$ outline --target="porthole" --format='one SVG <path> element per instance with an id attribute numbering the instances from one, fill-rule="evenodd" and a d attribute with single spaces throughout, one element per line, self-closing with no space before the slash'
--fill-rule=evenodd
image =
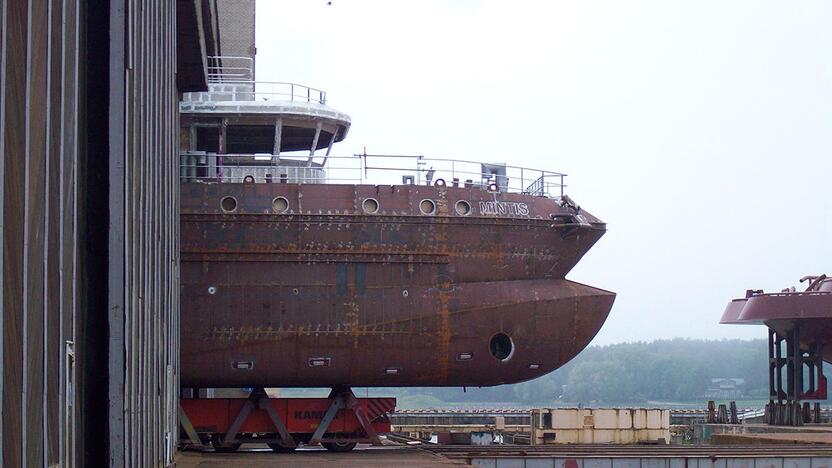
<path id="1" fill-rule="evenodd" d="M 212 295 L 216 294 L 216 287 L 214 286 L 209 286 L 207 290 L 210 295 Z"/>
<path id="2" fill-rule="evenodd" d="M 272 206 L 273 212 L 280 214 L 285 213 L 289 208 L 289 202 L 287 198 L 282 196 L 274 198 L 272 202 Z"/>
<path id="3" fill-rule="evenodd" d="M 440 178 L 439 178 L 434 181 L 434 186 L 437 187 L 441 188 L 446 187 L 446 183 L 444 179 Z"/>
<path id="4" fill-rule="evenodd" d="M 506 361 L 513 355 L 513 343 L 510 337 L 503 333 L 498 333 L 490 339 L 489 349 L 493 357 L 501 361 Z"/>
<path id="5" fill-rule="evenodd" d="M 469 202 L 464 200 L 458 200 L 455 205 L 455 209 L 458 215 L 462 216 L 466 216 L 470 215 L 471 211 L 471 206 Z"/>
<path id="6" fill-rule="evenodd" d="M 376 199 L 372 198 L 365 198 L 362 203 L 362 208 L 365 214 L 374 214 L 378 212 L 379 208 L 379 203 Z"/>
<path id="7" fill-rule="evenodd" d="M 423 215 L 434 215 L 436 210 L 436 205 L 434 201 L 429 199 L 424 199 L 419 203 L 420 210 Z"/>
<path id="8" fill-rule="evenodd" d="M 237 199 L 231 196 L 226 196 L 221 199 L 221 209 L 225 212 L 232 212 L 236 211 L 237 207 Z"/>

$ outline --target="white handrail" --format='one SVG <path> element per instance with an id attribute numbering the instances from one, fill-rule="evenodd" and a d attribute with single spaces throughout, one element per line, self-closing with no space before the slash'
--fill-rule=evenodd
<path id="1" fill-rule="evenodd" d="M 343 183 L 389 185 L 407 184 L 470 187 L 478 187 L 486 190 L 551 197 L 564 195 L 566 174 L 556 172 L 504 164 L 485 164 L 473 161 L 444 158 L 430 158 L 422 156 L 360 154 L 349 156 L 310 157 L 306 155 L 234 154 L 219 154 L 200 152 L 182 152 L 180 170 L 182 181 L 198 181 L 212 183 L 236 183 L 248 181 L 255 182 L 326 183 Z"/>

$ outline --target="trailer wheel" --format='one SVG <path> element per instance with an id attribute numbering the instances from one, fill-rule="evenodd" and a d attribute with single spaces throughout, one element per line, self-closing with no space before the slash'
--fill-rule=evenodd
<path id="1" fill-rule="evenodd" d="M 242 444 L 240 443 L 235 443 L 231 445 L 226 447 L 219 445 L 214 445 L 214 451 L 217 453 L 230 453 L 235 452 L 239 449 Z"/>
<path id="2" fill-rule="evenodd" d="M 270 449 L 277 453 L 290 453 L 295 451 L 297 447 L 297 446 L 290 447 L 286 447 L 281 445 L 277 443 L 270 443 L 266 444 L 268 445 Z"/>
<path id="3" fill-rule="evenodd" d="M 243 443 L 233 443 L 228 446 L 222 446 L 222 435 L 216 434 L 212 437 L 210 442 L 215 452 L 220 453 L 227 453 L 236 452 L 240 447 Z"/>
<path id="4" fill-rule="evenodd" d="M 329 451 L 342 453 L 343 452 L 348 452 L 354 449 L 357 444 L 356 442 L 334 442 L 330 443 L 322 443 L 322 446 Z"/>

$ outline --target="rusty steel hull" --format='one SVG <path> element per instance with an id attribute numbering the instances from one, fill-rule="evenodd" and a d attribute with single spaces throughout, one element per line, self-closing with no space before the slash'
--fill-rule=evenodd
<path id="1" fill-rule="evenodd" d="M 181 188 L 181 385 L 188 387 L 276 386 L 484 386 L 528 380 L 560 367 L 584 348 L 604 323 L 614 300 L 613 293 L 566 280 L 564 276 L 605 232 L 605 224 L 574 206 L 548 198 L 486 192 L 478 188 L 407 186 L 185 183 Z M 510 338 L 510 354 L 503 359 L 493 356 L 492 339 L 500 333 Z M 362 202 L 370 197 L 378 203 L 378 212 L 368 213 Z M 286 212 L 276 213 L 274 201 L 281 196 L 287 201 Z M 225 197 L 234 197 L 234 210 L 220 208 Z M 471 209 L 465 216 L 455 210 L 463 200 Z M 426 199 L 436 208 L 428 215 L 421 213 Z"/>

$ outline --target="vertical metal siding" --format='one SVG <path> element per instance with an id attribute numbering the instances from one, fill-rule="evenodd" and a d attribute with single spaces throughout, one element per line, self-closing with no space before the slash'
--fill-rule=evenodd
<path id="1" fill-rule="evenodd" d="M 45 271 L 46 279 L 45 292 L 46 318 L 43 346 L 45 358 L 43 379 L 45 383 L 42 396 L 45 403 L 44 414 L 45 436 L 42 441 L 47 462 L 59 460 L 60 454 L 60 421 L 59 416 L 61 397 L 61 365 L 63 354 L 63 347 L 61 341 L 61 281 L 61 211 L 60 207 L 61 197 L 62 139 L 62 107 L 64 87 L 62 82 L 63 44 L 62 17 L 64 13 L 62 0 L 49 0 L 48 15 L 50 24 L 57 27 L 48 27 L 48 60 L 49 64 L 48 83 L 48 99 L 50 103 L 47 116 L 48 142 L 46 172 L 47 195 L 46 206 L 46 246 Z"/>
<path id="2" fill-rule="evenodd" d="M 3 182 L 0 224 L 3 240 L 1 253 L 3 266 L 0 286 L 3 290 L 1 343 L 4 366 L 0 382 L 0 397 L 3 413 L 0 429 L 0 455 L 3 467 L 57 465 L 65 453 L 75 453 L 65 447 L 67 431 L 62 428 L 67 419 L 62 411 L 65 370 L 64 361 L 65 338 L 72 336 L 77 280 L 75 240 L 75 165 L 77 158 L 77 48 L 77 3 L 73 0 L 3 2 L 0 28 L 0 178 Z"/>
<path id="3" fill-rule="evenodd" d="M 6 25 L 7 11 L 7 2 L 3 1 L 0 5 L 0 129 L 5 129 L 5 88 L 6 80 L 5 76 L 6 60 L 5 34 L 7 29 Z M 5 421 L 5 410 L 6 404 L 4 394 L 5 371 L 0 369 L 0 463 L 5 459 L 4 454 L 5 439 L 3 429 Z M 4 300 L 0 304 L 0 362 L 5 362 L 5 313 Z M 3 240 L 0 244 L 0 290 L 4 288 L 3 275 L 5 268 L 2 264 L 5 240 L 3 233 L 5 233 L 3 216 L 0 216 L 0 236 Z M 5 132 L 0 137 L 0 180 L 4 180 Z M 0 210 L 4 204 L 4 187 L 0 187 Z"/>
<path id="4" fill-rule="evenodd" d="M 81 273 L 79 257 L 78 232 L 79 202 L 78 171 L 79 149 L 78 141 L 80 113 L 79 108 L 80 69 L 79 71 L 81 16 L 80 2 L 76 0 L 62 0 L 62 35 L 61 62 L 62 98 L 60 102 L 61 121 L 59 202 L 60 206 L 59 240 L 60 338 L 53 351 L 61 356 L 59 363 L 59 432 L 59 461 L 62 466 L 72 467 L 78 455 L 77 448 L 76 423 L 80 418 L 80 408 L 76 399 L 78 375 L 74 361 L 75 339 L 73 331 L 77 329 L 77 316 L 79 283 L 77 279 Z M 57 444 L 51 438 L 50 445 Z"/>
<path id="5" fill-rule="evenodd" d="M 48 93 L 49 89 L 48 70 L 48 1 L 29 3 L 29 21 L 27 31 L 27 71 L 26 110 L 27 118 L 25 163 L 24 280 L 25 289 L 23 311 L 24 370 L 23 391 L 24 416 L 22 430 L 28 434 L 23 439 L 25 466 L 44 465 L 45 428 L 44 423 L 44 379 L 45 293 L 46 229 L 46 207 L 47 143 Z M 31 425 L 32 431 L 26 430 Z"/>
<path id="6" fill-rule="evenodd" d="M 5 60 L 3 69 L 4 93 L 4 130 L 11 129 L 4 132 L 3 215 L 4 220 L 3 233 L 3 387 L 3 466 L 23 466 L 23 443 L 21 433 L 24 429 L 22 400 L 23 388 L 23 298 L 25 293 L 23 274 L 24 235 L 23 231 L 24 205 L 23 195 L 24 181 L 26 111 L 25 113 L 27 49 L 26 28 L 28 21 L 28 2 L 4 2 L 6 19 L 3 40 Z"/>
<path id="7" fill-rule="evenodd" d="M 177 241 L 173 228 L 178 218 L 178 167 L 175 163 L 178 132 L 178 101 L 175 85 L 176 47 L 175 2 L 140 2 L 129 0 L 111 2 L 111 25 L 125 25 L 124 31 L 111 30 L 112 43 L 125 43 L 125 51 L 111 51 L 111 106 L 125 111 L 111 113 L 111 138 L 120 126 L 124 131 L 123 137 L 111 139 L 110 194 L 111 204 L 110 261 L 110 349 L 124 348 L 124 355 L 110 354 L 110 371 L 123 374 L 123 386 L 111 384 L 110 449 L 113 457 L 134 466 L 163 465 L 170 461 L 176 437 L 176 406 L 178 329 L 174 319 L 178 316 L 178 301 L 169 300 L 176 291 Z"/>
<path id="8" fill-rule="evenodd" d="M 77 0 L 25 0 L 0 2 L 0 229 L 2 233 L 0 282 L 3 298 L 0 307 L 0 356 L 4 365 L 0 374 L 0 466 L 85 466 L 90 447 L 107 447 L 104 457 L 112 466 L 166 466 L 171 462 L 177 437 L 179 308 L 178 233 L 178 94 L 176 88 L 176 0 L 108 0 L 104 2 Z M 96 408 L 107 405 L 106 427 L 93 427 L 88 420 L 91 375 L 106 382 L 107 403 L 95 401 Z M 105 132 L 98 132 L 86 109 L 92 100 L 100 100 L 107 110 Z M 88 340 L 106 338 L 106 367 L 89 367 L 94 349 Z M 81 291 L 106 291 L 108 310 L 99 310 Z M 86 22 L 102 3 L 107 13 L 92 15 L 109 23 L 104 33 Z M 91 230 L 104 229 L 107 246 L 90 245 Z M 91 284 L 93 269 L 104 264 L 107 284 Z M 106 76 L 89 76 L 91 62 L 107 64 Z M 108 213 L 86 212 L 102 196 Z M 103 166 L 88 163 L 105 157 L 106 174 L 89 172 Z M 102 264 L 86 261 L 103 249 L 107 255 Z M 111 39 L 108 45 L 86 40 L 104 35 Z M 98 434 L 98 441 L 84 440 L 84 434 Z M 106 95 L 91 95 L 90 90 L 107 89 Z M 93 153 L 103 140 L 108 151 Z M 108 220 L 96 227 L 96 217 Z"/>
<path id="9" fill-rule="evenodd" d="M 5 138 L 5 129 L 6 121 L 5 116 L 6 72 L 6 53 L 7 9 L 7 2 L 3 1 L 0 5 L 0 129 L 4 130 L 0 137 L 0 180 L 4 180 Z M 6 421 L 5 412 L 6 405 L 4 389 L 5 379 L 5 370 L 0 370 L 0 463 L 6 459 L 4 450 L 6 443 L 5 434 L 3 430 Z M 5 329 L 5 297 L 0 304 L 0 362 L 5 363 Z M 2 240 L 0 244 L 0 290 L 4 290 L 3 274 L 6 266 L 3 264 L 5 240 L 4 217 L 0 215 L 0 236 Z M 4 205 L 4 187 L 0 187 L 0 210 Z"/>
<path id="10" fill-rule="evenodd" d="M 178 167 L 176 150 L 178 146 L 178 96 L 175 85 L 176 59 L 176 1 L 141 2 L 134 0 L 118 0 L 111 3 L 111 25 L 125 25 L 122 31 L 111 30 L 112 43 L 125 43 L 124 52 L 111 51 L 111 101 L 113 108 L 124 112 L 111 112 L 111 138 L 118 127 L 124 129 L 124 139 L 111 139 L 110 177 L 111 216 L 110 249 L 110 349 L 124 348 L 124 355 L 110 355 L 110 371 L 123 373 L 123 386 L 111 384 L 110 448 L 112 456 L 134 466 L 158 466 L 170 463 L 177 437 L 178 339 L 178 239 Z M 112 211 L 114 207 L 123 207 L 123 211 Z"/>

